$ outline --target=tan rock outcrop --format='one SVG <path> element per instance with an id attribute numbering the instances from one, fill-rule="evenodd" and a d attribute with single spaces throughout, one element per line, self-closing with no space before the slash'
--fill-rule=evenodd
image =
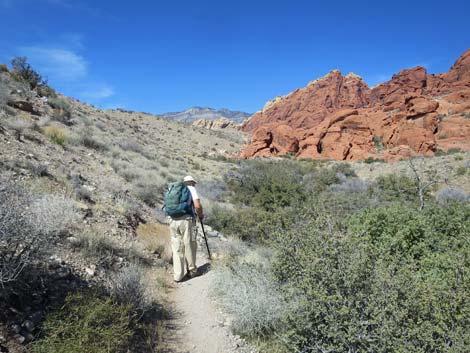
<path id="1" fill-rule="evenodd" d="M 200 119 L 195 121 L 193 124 L 194 126 L 199 127 L 210 129 L 221 129 L 232 128 L 234 129 L 238 126 L 230 120 L 226 118 L 220 118 L 216 120 L 214 120 Z"/>

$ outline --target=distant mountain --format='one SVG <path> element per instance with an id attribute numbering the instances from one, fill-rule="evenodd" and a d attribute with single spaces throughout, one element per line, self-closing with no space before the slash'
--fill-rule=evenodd
<path id="1" fill-rule="evenodd" d="M 159 115 L 169 119 L 188 123 L 192 123 L 196 121 L 201 119 L 208 120 L 217 120 L 221 118 L 226 118 L 237 124 L 241 123 L 242 121 L 251 116 L 251 114 L 245 112 L 237 111 L 232 111 L 228 109 L 221 109 L 217 110 L 212 108 L 206 107 L 193 107 L 181 112 L 172 112 L 160 114 Z"/>

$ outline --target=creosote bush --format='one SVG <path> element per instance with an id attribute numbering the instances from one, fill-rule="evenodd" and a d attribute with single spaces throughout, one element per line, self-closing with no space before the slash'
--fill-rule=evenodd
<path id="1" fill-rule="evenodd" d="M 420 189 L 419 181 L 400 174 L 379 177 L 375 182 L 366 183 L 354 177 L 354 173 L 340 165 L 305 164 L 284 160 L 278 163 L 258 161 L 241 162 L 241 167 L 227 175 L 227 198 L 233 202 L 232 207 L 214 207 L 209 223 L 222 232 L 249 241 L 250 246 L 267 246 L 273 249 L 274 257 L 266 256 L 269 265 L 262 268 L 266 291 L 249 282 L 261 293 L 279 293 L 281 303 L 291 303 L 268 330 L 256 328 L 253 324 L 264 312 L 253 319 L 250 314 L 263 306 L 246 293 L 243 275 L 237 276 L 238 268 L 246 270 L 238 255 L 231 258 L 222 278 L 233 293 L 243 292 L 241 303 L 234 297 L 227 303 L 229 289 L 218 293 L 224 309 L 234 317 L 234 327 L 241 335 L 283 345 L 286 352 L 323 353 L 357 352 L 398 353 L 444 352 L 465 353 L 470 343 L 468 331 L 470 307 L 466 298 L 470 296 L 470 247 L 468 241 L 470 230 L 470 206 L 463 192 L 455 192 L 445 189 L 437 193 L 437 200 L 431 196 L 432 188 Z M 250 265 L 247 278 L 258 278 L 251 271 L 260 267 Z"/>
<path id="2" fill-rule="evenodd" d="M 48 315 L 42 327 L 42 337 L 30 346 L 30 351 L 34 353 L 67 353 L 86 352 L 101 353 L 120 352 L 124 353 L 128 351 L 136 320 L 130 304 L 120 304 L 98 292 L 71 294 L 67 297 L 65 303 L 61 309 Z"/>
<path id="3" fill-rule="evenodd" d="M 351 218 L 347 235 L 334 228 L 332 220 L 320 218 L 309 224 L 280 234 L 275 243 L 276 255 L 273 267 L 277 280 L 282 286 L 287 300 L 299 300 L 300 308 L 286 317 L 287 331 L 282 335 L 292 351 L 325 352 L 371 351 L 376 352 L 464 352 L 470 341 L 465 317 L 470 313 L 470 307 L 465 299 L 470 295 L 468 268 L 469 247 L 465 245 L 470 225 L 470 208 L 461 206 L 446 208 L 435 206 L 427 208 L 422 212 L 398 205 L 392 208 L 367 210 Z"/>

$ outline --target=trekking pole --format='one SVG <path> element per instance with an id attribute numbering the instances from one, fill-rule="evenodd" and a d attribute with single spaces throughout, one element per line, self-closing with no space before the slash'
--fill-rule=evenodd
<path id="1" fill-rule="evenodd" d="M 211 254 L 208 244 L 207 238 L 205 233 L 204 226 L 202 220 L 198 217 L 199 220 L 201 225 L 202 231 L 206 246 L 208 253 L 208 257 L 210 261 L 211 259 Z"/>

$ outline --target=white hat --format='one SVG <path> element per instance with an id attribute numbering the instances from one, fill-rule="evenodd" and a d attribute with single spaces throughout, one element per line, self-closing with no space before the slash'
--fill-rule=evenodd
<path id="1" fill-rule="evenodd" d="M 193 181 L 191 182 L 197 183 L 197 182 L 193 177 L 188 175 L 189 176 L 185 176 L 183 180 L 184 182 L 188 182 Z"/>

